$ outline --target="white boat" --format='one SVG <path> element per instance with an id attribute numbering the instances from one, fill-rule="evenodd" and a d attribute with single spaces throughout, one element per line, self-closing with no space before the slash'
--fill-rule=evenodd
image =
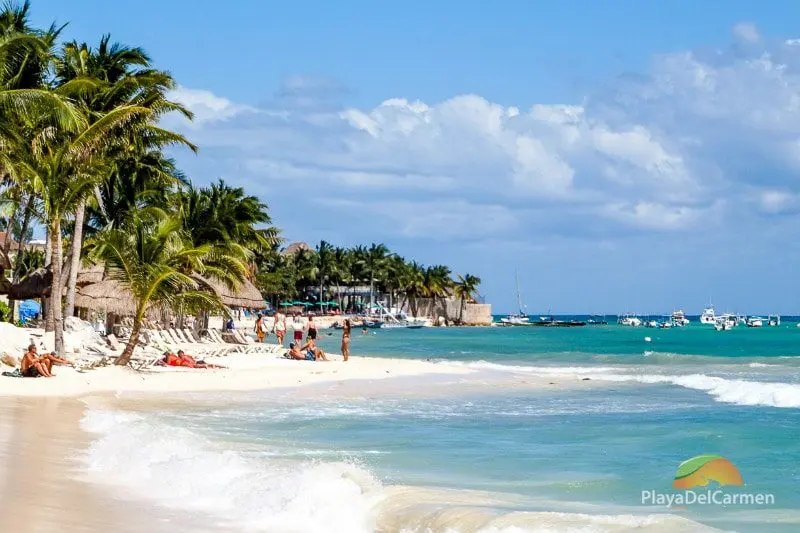
<path id="1" fill-rule="evenodd" d="M 712 306 L 708 306 L 710 307 L 705 308 L 702 313 L 700 317 L 700 323 L 705 324 L 714 325 L 716 322 L 715 310 Z"/>
<path id="2" fill-rule="evenodd" d="M 527 314 L 523 310 L 524 306 L 523 305 L 519 285 L 518 272 L 515 272 L 516 285 L 518 305 L 518 313 L 514 314 L 510 314 L 500 319 L 501 325 L 512 326 L 524 326 L 530 324 L 530 319 Z"/>
<path id="3" fill-rule="evenodd" d="M 621 325 L 628 326 L 637 327 L 642 325 L 642 320 L 634 316 L 629 315 L 625 315 L 619 319 L 618 322 Z"/>
<path id="4" fill-rule="evenodd" d="M 746 326 L 749 327 L 762 327 L 764 323 L 767 319 L 766 319 L 759 317 L 748 317 L 746 320 Z"/>
<path id="5" fill-rule="evenodd" d="M 780 326 L 781 324 L 781 319 L 780 315 L 770 315 L 768 318 L 768 325 L 771 326 Z"/>
<path id="6" fill-rule="evenodd" d="M 682 327 L 688 325 L 690 321 L 685 315 L 684 310 L 677 310 L 672 312 L 671 318 L 671 322 L 673 326 Z"/>
<path id="7" fill-rule="evenodd" d="M 737 324 L 738 321 L 736 316 L 730 313 L 724 313 L 716 318 L 714 326 L 717 331 L 725 331 L 733 329 Z"/>
<path id="8" fill-rule="evenodd" d="M 644 323 L 645 327 L 650 328 L 657 328 L 659 324 L 658 323 L 656 320 L 649 320 Z"/>

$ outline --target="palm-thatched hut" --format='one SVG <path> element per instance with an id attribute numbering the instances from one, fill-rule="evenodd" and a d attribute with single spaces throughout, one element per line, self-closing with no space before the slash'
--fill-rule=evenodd
<path id="1" fill-rule="evenodd" d="M 310 251 L 310 246 L 306 243 L 301 241 L 297 241 L 290 244 L 281 252 L 284 256 L 292 256 L 296 254 L 301 251 Z"/>
<path id="2" fill-rule="evenodd" d="M 80 287 L 76 291 L 76 298 L 75 303 L 76 307 L 84 308 L 89 310 L 105 312 L 123 316 L 131 316 L 135 315 L 137 307 L 135 300 L 132 293 L 117 280 L 107 279 L 102 281 L 85 285 Z"/>
<path id="3" fill-rule="evenodd" d="M 40 268 L 31 273 L 18 283 L 10 285 L 8 293 L 10 299 L 21 300 L 41 298 L 50 296 L 53 277 L 52 271 L 48 268 Z"/>
<path id="4" fill-rule="evenodd" d="M 93 265 L 86 268 L 82 268 L 79 272 L 77 276 L 76 286 L 80 287 L 101 282 L 105 280 L 105 267 L 102 265 Z"/>
<path id="5" fill-rule="evenodd" d="M 217 295 L 225 306 L 234 308 L 255 309 L 262 309 L 265 304 L 262 294 L 250 281 L 246 280 L 240 284 L 237 290 L 232 290 L 219 280 L 212 278 L 206 278 L 198 276 L 193 277 L 199 283 L 201 287 L 206 287 Z"/>

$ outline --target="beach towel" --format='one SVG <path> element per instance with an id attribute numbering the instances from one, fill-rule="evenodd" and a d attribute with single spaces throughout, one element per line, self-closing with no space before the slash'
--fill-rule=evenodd
<path id="1" fill-rule="evenodd" d="M 13 369 L 15 370 L 9 372 L 7 371 L 2 373 L 2 376 L 9 377 L 16 377 L 21 378 L 23 377 L 20 370 L 18 369 Z"/>

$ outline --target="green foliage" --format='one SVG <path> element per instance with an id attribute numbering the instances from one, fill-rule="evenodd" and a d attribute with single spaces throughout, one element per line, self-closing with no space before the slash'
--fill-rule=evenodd
<path id="1" fill-rule="evenodd" d="M 8 321 L 11 315 L 11 311 L 9 307 L 4 301 L 0 301 L 0 322 L 3 322 Z"/>

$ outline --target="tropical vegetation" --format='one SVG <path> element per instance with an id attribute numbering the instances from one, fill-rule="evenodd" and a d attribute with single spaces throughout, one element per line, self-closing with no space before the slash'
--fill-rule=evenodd
<path id="1" fill-rule="evenodd" d="M 153 308 L 182 312 L 219 309 L 222 305 L 205 280 L 211 278 L 233 289 L 250 280 L 272 304 L 299 300 L 319 302 L 333 298 L 341 308 L 374 302 L 376 293 L 387 294 L 391 303 L 408 304 L 414 314 L 420 299 L 439 300 L 452 296 L 464 304 L 476 295 L 480 279 L 470 275 L 453 277 L 449 267 L 438 265 L 426 267 L 392 253 L 383 243 L 342 249 L 322 240 L 315 248 L 287 253 L 265 203 L 240 188 L 220 180 L 207 186 L 196 186 L 178 167 L 171 154 L 173 149 L 197 150 L 188 138 L 161 125 L 166 114 L 180 114 L 191 121 L 192 112 L 170 97 L 177 84 L 169 72 L 157 69 L 143 48 L 115 42 L 106 34 L 93 43 L 64 40 L 65 26 L 32 27 L 29 1 L 6 3 L 0 10 L 0 230 L 6 234 L 0 242 L 0 294 L 37 276 L 46 283 L 40 290 L 48 330 L 54 331 L 56 351 L 62 355 L 64 318 L 75 314 L 77 283 L 80 268 L 96 263 L 104 265 L 106 277 L 127 291 L 135 303 L 134 330 L 120 363 L 125 364 L 134 350 L 143 320 Z M 44 247 L 32 246 L 33 231 L 46 234 Z"/>

